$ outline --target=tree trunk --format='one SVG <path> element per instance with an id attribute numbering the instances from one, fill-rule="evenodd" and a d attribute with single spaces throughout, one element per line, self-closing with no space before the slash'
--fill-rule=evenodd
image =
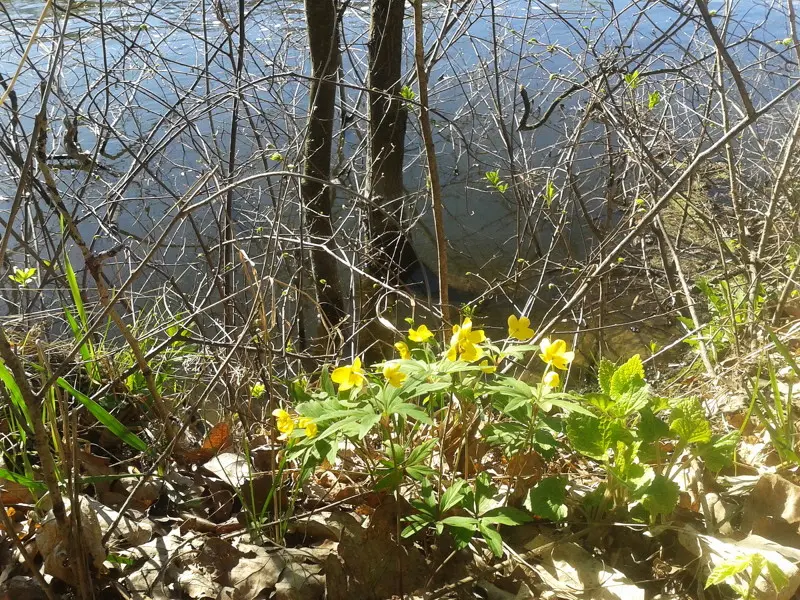
<path id="1" fill-rule="evenodd" d="M 315 286 L 322 314 L 331 328 L 336 327 L 346 315 L 339 279 L 337 260 L 324 248 L 333 246 L 333 231 L 331 218 L 334 190 L 327 182 L 331 180 L 331 156 L 334 112 L 336 96 L 336 74 L 340 51 L 336 0 L 306 0 L 305 5 L 313 79 L 310 87 L 308 128 L 304 153 L 304 175 L 301 185 L 301 194 L 313 248 L 311 252 Z"/>
<path id="2" fill-rule="evenodd" d="M 407 115 L 405 104 L 400 96 L 402 72 L 404 0 L 371 0 L 371 21 L 368 45 L 369 55 L 369 163 L 368 167 L 371 204 L 369 211 L 370 241 L 370 268 L 374 274 L 395 283 L 402 272 L 412 269 L 417 261 L 417 257 L 401 226 L 404 189 L 403 180 L 404 149 Z"/>

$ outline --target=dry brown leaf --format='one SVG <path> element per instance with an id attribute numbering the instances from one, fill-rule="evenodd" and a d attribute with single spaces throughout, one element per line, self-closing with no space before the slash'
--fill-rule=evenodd
<path id="1" fill-rule="evenodd" d="M 545 553 L 533 567 L 542 580 L 545 588 L 561 594 L 567 594 L 567 597 L 583 596 L 597 600 L 645 600 L 645 591 L 637 586 L 623 574 L 592 555 L 576 543 L 568 542 L 555 545 L 550 552 Z M 546 536 L 540 535 L 527 548 L 532 549 L 551 542 Z"/>
<path id="2" fill-rule="evenodd" d="M 30 490 L 24 485 L 8 480 L 0 480 L 0 499 L 5 505 L 18 504 L 31 504 L 34 500 Z"/>
<path id="3" fill-rule="evenodd" d="M 247 544 L 239 544 L 237 550 L 243 554 L 237 564 L 231 569 L 229 578 L 230 586 L 235 589 L 234 600 L 253 600 L 263 591 L 273 589 L 278 581 L 285 564 L 284 560 L 276 554 L 267 552 L 263 547 Z"/>

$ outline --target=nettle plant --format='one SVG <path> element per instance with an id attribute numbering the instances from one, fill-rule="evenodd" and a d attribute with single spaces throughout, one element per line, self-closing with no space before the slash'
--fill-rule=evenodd
<path id="1" fill-rule="evenodd" d="M 738 440 L 738 432 L 713 436 L 711 426 L 699 401 L 695 398 L 672 400 L 654 395 L 645 380 L 643 366 L 638 354 L 619 367 L 608 361 L 600 361 L 598 373 L 600 392 L 583 394 L 580 398 L 593 414 L 573 413 L 566 420 L 567 439 L 572 449 L 600 463 L 606 474 L 605 482 L 587 499 L 587 505 L 596 515 L 611 510 L 625 509 L 634 517 L 638 515 L 651 521 L 670 514 L 677 505 L 680 490 L 676 482 L 678 474 L 690 464 L 690 457 L 700 458 L 709 470 L 718 471 L 731 462 L 734 449 Z"/>
<path id="2" fill-rule="evenodd" d="M 731 448 L 731 438 L 715 439 L 696 399 L 670 403 L 651 394 L 638 355 L 618 368 L 604 361 L 600 367 L 600 393 L 578 394 L 564 392 L 561 377 L 575 357 L 563 340 L 543 339 L 539 345 L 526 344 L 534 335 L 528 317 L 508 317 L 508 336 L 495 344 L 468 318 L 454 328 L 447 344 L 440 344 L 425 324 L 410 329 L 405 340 L 396 343 L 397 358 L 366 367 L 359 358 L 332 371 L 323 368 L 317 386 L 300 379 L 289 385 L 296 413 L 276 409 L 277 426 L 288 446 L 283 458 L 301 463 L 298 486 L 322 463 L 335 464 L 337 454 L 346 448 L 352 464 L 363 464 L 362 481 L 372 489 L 406 497 L 415 512 L 405 518 L 405 537 L 428 531 L 451 534 L 457 548 L 465 547 L 478 534 L 498 557 L 504 552 L 498 525 L 518 525 L 535 517 L 558 521 L 567 517 L 567 481 L 561 476 L 541 478 L 542 473 L 525 473 L 528 461 L 542 465 L 560 451 L 576 451 L 602 464 L 607 477 L 602 487 L 586 501 L 601 513 L 628 504 L 642 507 L 651 518 L 673 511 L 679 494 L 672 478 L 683 466 L 680 457 L 690 448 L 718 468 L 725 450 Z M 531 383 L 502 373 L 515 362 L 519 364 L 532 352 L 537 352 L 545 368 Z M 660 450 L 659 441 L 678 438 L 670 452 Z"/>

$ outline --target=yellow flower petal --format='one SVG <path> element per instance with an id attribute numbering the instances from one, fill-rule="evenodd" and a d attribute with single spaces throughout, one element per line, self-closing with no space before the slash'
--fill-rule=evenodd
<path id="1" fill-rule="evenodd" d="M 412 328 L 409 332 L 408 336 L 411 341 L 418 343 L 424 343 L 429 339 L 433 337 L 433 333 L 428 329 L 426 325 L 422 324 L 416 330 Z"/>
<path id="2" fill-rule="evenodd" d="M 294 430 L 295 425 L 294 421 L 289 413 L 282 409 L 276 409 L 271 413 L 276 419 L 276 428 L 284 435 L 280 438 L 283 439 Z"/>
<path id="3" fill-rule="evenodd" d="M 574 352 L 567 350 L 566 342 L 562 340 L 558 339 L 551 342 L 548 338 L 544 338 L 540 344 L 541 352 L 540 357 L 544 362 L 553 366 L 558 369 L 565 370 L 575 357 Z"/>
<path id="4" fill-rule="evenodd" d="M 383 375 L 391 386 L 398 388 L 400 387 L 407 377 L 407 375 L 400 371 L 400 366 L 396 364 L 388 363 L 383 367 Z"/>
<path id="5" fill-rule="evenodd" d="M 530 319 L 523 316 L 518 318 L 514 315 L 508 316 L 508 333 L 509 337 L 522 341 L 528 340 L 534 335 L 534 331 L 530 327 Z"/>
<path id="6" fill-rule="evenodd" d="M 399 355 L 401 359 L 407 360 L 411 358 L 411 354 L 407 344 L 401 341 L 394 344 L 395 349 L 397 350 Z"/>
<path id="7" fill-rule="evenodd" d="M 479 366 L 484 373 L 489 374 L 496 372 L 497 368 L 496 364 L 491 364 L 486 358 L 480 362 Z"/>
<path id="8" fill-rule="evenodd" d="M 346 391 L 354 388 L 361 389 L 365 380 L 360 358 L 356 357 L 352 365 L 340 367 L 334 370 L 331 376 L 332 382 L 339 384 L 339 391 Z"/>
<path id="9" fill-rule="evenodd" d="M 451 345 L 447 353 L 447 359 L 450 361 L 456 361 L 458 356 L 458 348 L 457 344 L 453 344 L 455 345 Z"/>
<path id="10" fill-rule="evenodd" d="M 544 377 L 542 382 L 545 387 L 549 389 L 555 388 L 559 387 L 560 383 L 560 377 L 558 373 L 554 371 L 549 371 Z"/>
<path id="11" fill-rule="evenodd" d="M 305 430 L 306 437 L 315 437 L 318 432 L 317 424 L 313 422 L 313 420 L 307 417 L 302 417 L 298 420 L 297 427 Z"/>
<path id="12" fill-rule="evenodd" d="M 483 352 L 479 347 L 471 343 L 467 342 L 460 347 L 460 355 L 461 359 L 467 362 L 472 362 L 478 360 L 482 356 Z"/>

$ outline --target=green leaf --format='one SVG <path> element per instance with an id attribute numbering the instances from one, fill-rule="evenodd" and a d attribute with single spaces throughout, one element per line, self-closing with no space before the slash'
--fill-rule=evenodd
<path id="1" fill-rule="evenodd" d="M 728 579 L 743 572 L 751 566 L 752 560 L 752 555 L 744 555 L 733 559 L 725 561 L 717 565 L 710 573 L 705 584 L 705 588 L 723 583 Z"/>
<path id="2" fill-rule="evenodd" d="M 576 402 L 561 399 L 559 396 L 569 396 L 560 394 L 548 394 L 545 401 L 546 402 L 563 410 L 567 413 L 578 413 L 589 417 L 593 417 L 596 415 Z"/>
<path id="3" fill-rule="evenodd" d="M 626 416 L 643 408 L 649 400 L 649 393 L 644 377 L 644 370 L 639 354 L 630 358 L 627 362 L 616 369 L 613 374 L 609 385 L 610 396 L 617 402 L 613 412 L 619 416 Z"/>
<path id="4" fill-rule="evenodd" d="M 670 480 L 663 475 L 657 474 L 642 496 L 641 502 L 645 509 L 652 515 L 668 515 L 672 513 L 678 503 L 680 490 L 678 484 Z"/>
<path id="5" fill-rule="evenodd" d="M 796 361 L 792 352 L 780 339 L 772 330 L 768 328 L 767 331 L 770 339 L 773 343 L 778 351 L 787 362 L 794 372 L 796 376 L 800 377 L 800 367 Z"/>
<path id="6" fill-rule="evenodd" d="M 732 464 L 734 452 L 739 441 L 740 436 L 738 431 L 733 431 L 723 436 L 713 436 L 711 442 L 704 444 L 699 444 L 696 449 L 697 455 L 703 459 L 707 468 L 711 471 L 715 473 Z"/>
<path id="7" fill-rule="evenodd" d="M 660 103 L 661 97 L 660 93 L 658 91 L 654 91 L 649 94 L 648 103 L 648 110 L 652 110 Z"/>
<path id="8" fill-rule="evenodd" d="M 413 514 L 405 518 L 404 521 L 410 523 L 401 531 L 401 537 L 406 538 L 411 537 L 430 526 L 433 523 L 424 515 Z"/>
<path id="9" fill-rule="evenodd" d="M 6 388 L 10 397 L 12 403 L 21 413 L 24 417 L 29 428 L 33 431 L 33 427 L 28 410 L 20 389 L 13 375 L 4 362 L 0 358 L 0 380 Z M 26 442 L 27 436 L 25 430 L 21 428 L 17 428 L 22 442 Z"/>
<path id="10" fill-rule="evenodd" d="M 402 471 L 398 470 L 390 470 L 375 483 L 375 491 L 390 491 L 396 489 L 402 481 L 403 475 Z"/>
<path id="11" fill-rule="evenodd" d="M 410 417 L 421 423 L 432 424 L 432 422 L 427 414 L 417 406 L 409 403 L 402 403 L 392 407 L 392 414 Z"/>
<path id="12" fill-rule="evenodd" d="M 479 522 L 479 528 L 481 533 L 487 544 L 497 558 L 503 557 L 502 538 L 500 534 L 489 526 L 482 522 Z"/>
<path id="13" fill-rule="evenodd" d="M 524 506 L 534 514 L 541 518 L 553 521 L 560 521 L 566 518 L 568 514 L 568 509 L 565 503 L 566 495 L 566 480 L 559 477 L 552 477 L 543 479 L 530 490 L 525 502 Z"/>
<path id="14" fill-rule="evenodd" d="M 89 412 L 103 425 L 116 436 L 121 440 L 133 448 L 141 452 L 146 452 L 148 449 L 148 445 L 123 425 L 123 424 L 96 402 L 73 387 L 63 378 L 58 378 L 56 382 L 60 387 L 69 393 L 77 400 L 86 407 Z"/>
<path id="15" fill-rule="evenodd" d="M 327 365 L 323 366 L 320 377 L 320 386 L 328 395 L 332 397 L 336 397 L 337 395 L 334 385 L 330 377 L 330 374 Z"/>
<path id="16" fill-rule="evenodd" d="M 632 435 L 618 422 L 613 420 L 593 418 L 585 415 L 574 413 L 567 419 L 567 436 L 574 450 L 596 460 L 605 461 L 608 456 L 608 451 L 619 441 L 629 443 L 632 439 Z"/>
<path id="17" fill-rule="evenodd" d="M 451 516 L 443 519 L 440 522 L 446 526 L 459 528 L 468 529 L 474 532 L 477 528 L 479 520 L 473 517 L 459 516 Z"/>
<path id="18" fill-rule="evenodd" d="M 482 432 L 482 434 L 490 445 L 500 447 L 507 456 L 511 456 L 521 450 L 527 443 L 528 426 L 514 422 L 502 422 L 487 425 Z"/>
<path id="19" fill-rule="evenodd" d="M 669 425 L 664 421 L 655 415 L 649 407 L 645 407 L 640 412 L 641 417 L 638 428 L 638 434 L 640 439 L 646 443 L 651 443 L 659 440 L 668 437 L 670 433 Z"/>
<path id="20" fill-rule="evenodd" d="M 607 414 L 611 412 L 614 402 L 610 396 L 604 393 L 590 393 L 585 394 L 583 397 L 584 400 L 602 412 Z"/>
<path id="21" fill-rule="evenodd" d="M 467 528 L 452 525 L 447 528 L 453 538 L 456 549 L 462 549 L 466 547 L 473 537 L 474 533 L 477 528 L 477 521 L 475 525 L 476 526 Z"/>
<path id="22" fill-rule="evenodd" d="M 441 513 L 445 513 L 447 512 L 459 504 L 465 495 L 464 487 L 466 483 L 464 480 L 457 480 L 454 484 L 443 493 L 439 504 Z"/>
<path id="23" fill-rule="evenodd" d="M 765 562 L 768 574 L 773 585 L 778 592 L 782 591 L 790 582 L 780 566 L 771 561 L 767 560 Z"/>
<path id="24" fill-rule="evenodd" d="M 598 366 L 598 381 L 603 394 L 610 395 L 611 391 L 611 379 L 615 370 L 615 366 L 610 360 L 602 359 Z"/>
<path id="25" fill-rule="evenodd" d="M 36 495 L 38 493 L 43 493 L 47 491 L 47 487 L 45 483 L 31 479 L 22 475 L 17 474 L 4 469 L 0 468 L 0 479 L 8 480 L 23 486 Z"/>
<path id="26" fill-rule="evenodd" d="M 689 398 L 677 404 L 672 410 L 670 416 L 670 430 L 673 431 L 684 444 L 701 443 L 708 443 L 711 439 L 711 426 L 699 401 L 695 398 Z"/>
<path id="27" fill-rule="evenodd" d="M 644 369 L 640 357 L 637 353 L 625 363 L 616 369 L 613 374 L 609 386 L 609 393 L 613 398 L 624 392 L 630 385 L 632 381 L 644 379 Z"/>
<path id="28" fill-rule="evenodd" d="M 526 513 L 519 509 L 511 507 L 497 507 L 480 516 L 480 520 L 486 524 L 515 526 L 532 521 L 532 518 Z"/>

